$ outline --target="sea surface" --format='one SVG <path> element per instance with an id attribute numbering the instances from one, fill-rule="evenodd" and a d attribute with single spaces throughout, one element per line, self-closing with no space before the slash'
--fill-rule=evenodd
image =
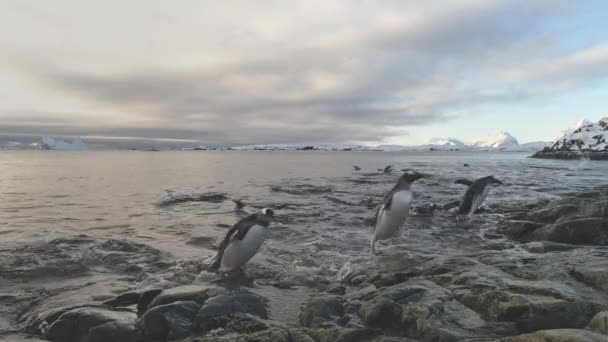
<path id="1" fill-rule="evenodd" d="M 502 213 L 507 209 L 559 198 L 563 195 L 608 183 L 608 161 L 558 161 L 531 159 L 524 153 L 458 152 L 311 152 L 169 151 L 165 152 L 111 151 L 64 152 L 54 151 L 0 151 L 0 249 L 7 250 L 16 245 L 76 236 L 84 236 L 99 239 L 127 239 L 153 246 L 179 260 L 202 260 L 215 254 L 214 246 L 232 224 L 261 207 L 277 207 L 277 222 L 273 225 L 269 239 L 253 263 L 290 271 L 296 276 L 315 280 L 314 276 L 339 280 L 358 264 L 369 262 L 369 218 L 373 217 L 375 207 L 396 181 L 402 169 L 413 169 L 432 176 L 414 183 L 415 207 L 402 238 L 379 247 L 390 253 L 391 249 L 432 256 L 457 254 L 473 250 L 485 239 L 484 230 L 500 221 Z M 466 188 L 453 182 L 459 178 L 473 179 L 493 174 L 505 184 L 492 189 L 484 206 L 488 209 L 473 219 L 463 222 L 443 207 L 460 199 Z M 168 194 L 192 194 L 223 193 L 225 200 L 172 203 L 166 201 Z M 246 205 L 243 211 L 236 211 L 232 199 L 242 200 Z M 280 304 L 282 293 L 264 293 Z M 395 165 L 394 173 L 379 172 L 387 165 Z M 354 171 L 353 165 L 361 166 L 361 171 Z M 294 311 L 283 314 L 294 316 Z"/>

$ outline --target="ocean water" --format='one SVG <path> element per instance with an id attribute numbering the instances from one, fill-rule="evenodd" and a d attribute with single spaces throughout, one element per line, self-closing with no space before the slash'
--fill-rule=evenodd
<path id="1" fill-rule="evenodd" d="M 433 176 L 415 183 L 416 205 L 444 204 L 462 197 L 465 188 L 452 182 L 458 178 L 476 178 L 492 174 L 504 182 L 504 186 L 493 189 L 487 201 L 488 206 L 511 206 L 543 199 L 550 199 L 565 193 L 583 190 L 608 181 L 608 163 L 593 161 L 558 161 L 530 159 L 523 153 L 489 153 L 443 152 L 415 153 L 351 152 L 238 152 L 234 151 L 148 152 L 115 152 L 1 151 L 0 159 L 0 242 L 7 243 L 59 238 L 67 235 L 82 234 L 98 238 L 127 238 L 142 242 L 183 257 L 212 253 L 195 242 L 208 237 L 220 237 L 225 231 L 224 225 L 233 225 L 239 218 L 230 199 L 219 203 L 191 202 L 165 206 L 157 205 L 167 190 L 183 193 L 222 192 L 232 199 L 240 199 L 253 206 L 286 206 L 284 210 L 279 210 L 278 237 L 284 235 L 285 241 L 274 241 L 296 246 L 320 238 L 330 238 L 340 250 L 364 243 L 369 231 L 362 220 L 373 215 L 373 207 L 393 185 L 399 174 L 399 169 L 410 168 Z M 380 173 L 376 170 L 390 164 L 395 165 L 397 171 L 392 174 Z M 352 165 L 359 165 L 363 170 L 354 172 Z"/>

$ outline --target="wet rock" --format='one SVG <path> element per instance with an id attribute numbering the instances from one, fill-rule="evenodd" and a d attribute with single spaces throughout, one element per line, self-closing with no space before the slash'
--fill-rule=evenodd
<path id="1" fill-rule="evenodd" d="M 137 332 L 132 324 L 125 324 L 121 322 L 109 322 L 92 328 L 89 332 L 87 342 L 128 342 L 126 341 L 135 342 L 144 342 L 142 336 Z"/>
<path id="2" fill-rule="evenodd" d="M 598 334 L 587 330 L 569 329 L 556 329 L 554 330 L 550 330 L 538 331 L 530 334 L 507 338 L 500 341 L 504 342 L 604 342 L 608 341 L 605 335 Z"/>
<path id="3" fill-rule="evenodd" d="M 191 301 L 179 301 L 169 304 L 156 306 L 149 310 L 138 320 L 137 325 L 138 329 L 143 332 L 143 335 L 148 339 L 165 341 L 188 337 L 193 328 L 193 321 L 199 310 L 201 308 L 199 304 Z"/>
<path id="4" fill-rule="evenodd" d="M 490 242 L 485 244 L 480 248 L 491 250 L 498 250 L 496 251 L 503 250 L 512 248 L 516 245 L 514 243 L 505 241 L 499 241 L 495 242 Z"/>
<path id="5" fill-rule="evenodd" d="M 497 230 L 497 232 L 501 233 L 514 240 L 521 241 L 525 241 L 530 239 L 530 234 L 545 225 L 539 223 L 528 221 L 518 220 L 514 220 L 503 223 Z"/>
<path id="6" fill-rule="evenodd" d="M 263 318 L 268 318 L 268 299 L 252 293 L 234 293 L 227 295 L 219 295 L 207 300 L 195 318 L 195 323 L 196 329 L 204 332 L 226 326 L 236 314 L 249 314 Z"/>
<path id="7" fill-rule="evenodd" d="M 36 279 L 52 277 L 63 277 L 68 278 L 82 275 L 89 270 L 87 263 L 87 250 L 95 241 L 85 238 L 66 238 L 64 239 L 57 239 L 47 242 L 40 242 L 22 245 L 16 247 L 12 250 L 0 251 L 0 257 L 3 261 L 0 264 L 0 278 L 9 279 Z"/>
<path id="8" fill-rule="evenodd" d="M 592 201 L 581 203 L 580 208 L 580 215 L 587 217 L 599 217 L 608 218 L 608 200 L 603 200 L 601 201 Z"/>
<path id="9" fill-rule="evenodd" d="M 200 202 L 221 203 L 228 199 L 227 195 L 224 193 L 213 192 L 203 193 L 176 193 L 168 190 L 158 204 L 160 206 L 168 206 L 181 203 L 188 202 Z"/>
<path id="10" fill-rule="evenodd" d="M 104 302 L 104 306 L 105 305 L 112 307 L 125 307 L 133 305 L 137 305 L 138 315 L 139 317 L 144 313 L 148 306 L 151 301 L 159 294 L 164 290 L 160 289 L 152 289 L 150 290 L 142 290 L 130 291 L 119 295 L 111 299 Z"/>
<path id="11" fill-rule="evenodd" d="M 571 245 L 567 244 L 557 243 L 546 241 L 539 241 L 537 242 L 532 242 L 522 245 L 522 247 L 531 253 L 539 253 L 558 252 L 572 250 L 576 248 Z"/>
<path id="12" fill-rule="evenodd" d="M 593 318 L 589 324 L 589 328 L 594 331 L 600 333 L 607 335 L 608 335 L 608 311 L 601 311 L 593 317 Z"/>
<path id="13" fill-rule="evenodd" d="M 104 341 L 94 336 L 98 333 L 102 336 L 112 336 L 114 330 L 117 332 L 116 337 L 112 342 L 126 342 L 139 340 L 133 327 L 136 316 L 134 312 L 126 311 L 115 311 L 107 308 L 91 307 L 83 307 L 64 312 L 58 319 L 52 323 L 44 333 L 45 338 L 55 342 L 69 342 L 90 341 L 94 338 L 98 341 Z M 124 339 L 117 339 L 120 335 Z"/>
<path id="14" fill-rule="evenodd" d="M 603 291 L 608 293 L 608 262 L 604 261 L 605 262 L 597 262 L 593 264 L 585 265 L 578 266 L 570 270 L 570 275 L 576 279 L 592 287 Z"/>
<path id="15" fill-rule="evenodd" d="M 148 268 L 156 262 L 160 260 L 161 255 L 160 251 L 147 245 L 126 240 L 121 240 L 111 239 L 95 245 L 91 248 L 91 252 L 93 260 L 100 260 L 104 266 L 116 271 L 123 272 L 138 272 L 146 268 Z"/>
<path id="16" fill-rule="evenodd" d="M 543 240 L 561 243 L 595 245 L 608 245 L 608 219 L 602 218 L 589 218 L 585 219 L 577 219 L 543 227 L 534 231 L 532 235 L 535 240 Z"/>
<path id="17" fill-rule="evenodd" d="M 148 306 L 148 309 L 161 305 L 169 304 L 178 301 L 192 301 L 200 305 L 204 304 L 207 299 L 223 294 L 228 294 L 229 290 L 220 287 L 204 285 L 187 285 L 168 289 L 163 291 L 152 300 Z"/>
<path id="18" fill-rule="evenodd" d="M 334 325 L 336 321 L 344 315 L 344 299 L 340 296 L 328 294 L 324 294 L 313 298 L 306 302 L 301 308 L 299 319 L 301 325 L 305 327 L 311 327 L 315 328 L 320 327 L 325 327 Z"/>
<path id="19" fill-rule="evenodd" d="M 258 319 L 253 316 L 241 314 L 235 314 L 232 318 L 224 328 L 228 332 L 233 332 L 243 334 L 249 334 L 270 328 L 267 324 Z"/>
<path id="20" fill-rule="evenodd" d="M 578 206 L 570 204 L 563 204 L 565 205 L 552 206 L 529 213 L 528 216 L 534 221 L 545 223 L 552 223 L 556 221 L 560 217 L 578 213 Z"/>
<path id="21" fill-rule="evenodd" d="M 529 296 L 526 298 L 521 298 L 510 306 L 506 304 L 504 307 L 512 310 L 505 312 L 512 315 L 510 320 L 517 322 L 518 329 L 523 332 L 531 332 L 541 330 L 563 328 L 584 328 L 592 317 L 600 308 L 598 305 L 586 302 L 570 302 L 549 297 L 539 297 Z M 521 302 L 529 301 L 525 304 Z"/>
<path id="22" fill-rule="evenodd" d="M 149 306 L 149 304 L 164 290 L 160 289 L 153 289 L 145 291 L 140 295 L 137 305 L 137 312 L 138 316 L 142 316 L 145 312 Z"/>
<path id="23" fill-rule="evenodd" d="M 41 327 L 44 326 L 48 326 L 55 322 L 60 316 L 69 311 L 80 308 L 94 306 L 89 303 L 88 298 L 76 295 L 66 295 L 62 296 L 58 296 L 44 302 L 33 309 L 27 316 L 25 327 L 25 332 L 32 334 L 42 334 Z"/>
<path id="24" fill-rule="evenodd" d="M 271 328 L 249 334 L 235 335 L 237 336 L 229 335 L 223 336 L 214 334 L 210 334 L 201 338 L 188 339 L 187 342 L 318 342 L 307 334 L 297 329 L 289 329 L 281 327 L 271 327 Z"/>

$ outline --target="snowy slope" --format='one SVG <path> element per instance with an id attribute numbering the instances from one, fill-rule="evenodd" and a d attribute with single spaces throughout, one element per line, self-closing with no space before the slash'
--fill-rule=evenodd
<path id="1" fill-rule="evenodd" d="M 608 151 L 608 116 L 595 123 L 587 120 L 581 120 L 572 128 L 566 129 L 563 135 L 559 137 L 551 148 L 551 150 L 558 151 Z"/>
<path id="2" fill-rule="evenodd" d="M 505 149 L 514 148 L 519 146 L 518 140 L 507 132 L 499 132 L 495 134 L 475 141 L 471 145 L 478 147 L 486 148 Z"/>

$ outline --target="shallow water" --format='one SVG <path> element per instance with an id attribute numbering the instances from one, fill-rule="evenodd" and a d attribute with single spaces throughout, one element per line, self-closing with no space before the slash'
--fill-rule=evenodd
<path id="1" fill-rule="evenodd" d="M 181 193 L 225 193 L 228 199 L 241 199 L 248 205 L 244 211 L 251 212 L 260 206 L 281 207 L 270 237 L 262 251 L 254 260 L 259 264 L 290 271 L 290 277 L 339 279 L 348 275 L 356 265 L 369 262 L 368 240 L 370 229 L 364 222 L 373 216 L 373 208 L 396 181 L 399 173 L 385 174 L 376 170 L 392 163 L 398 169 L 409 168 L 433 175 L 414 184 L 416 206 L 444 205 L 460 198 L 466 189 L 452 182 L 458 178 L 475 178 L 493 174 L 505 184 L 492 190 L 485 204 L 491 210 L 468 221 L 457 221 L 447 212 L 436 210 L 434 215 L 416 214 L 408 221 L 403 238 L 381 247 L 390 256 L 391 251 L 399 250 L 418 255 L 450 255 L 474 251 L 485 237 L 484 231 L 499 220 L 504 209 L 556 198 L 567 193 L 584 190 L 608 182 L 608 163 L 596 161 L 558 161 L 529 159 L 523 153 L 493 153 L 439 152 L 417 153 L 345 152 L 219 152 L 203 151 L 181 152 L 66 152 L 44 151 L 11 152 L 1 151 L 0 157 L 0 249 L 31 241 L 45 241 L 77 235 L 103 239 L 129 239 L 147 244 L 169 253 L 177 259 L 200 259 L 215 254 L 213 246 L 229 227 L 247 213 L 235 211 L 233 201 L 187 202 L 159 206 L 166 189 Z M 261 293 L 270 297 L 281 314 L 295 319 L 295 311 L 289 311 L 282 302 L 301 302 L 301 296 L 260 288 Z M 363 169 L 355 173 L 351 165 L 358 165 Z"/>

